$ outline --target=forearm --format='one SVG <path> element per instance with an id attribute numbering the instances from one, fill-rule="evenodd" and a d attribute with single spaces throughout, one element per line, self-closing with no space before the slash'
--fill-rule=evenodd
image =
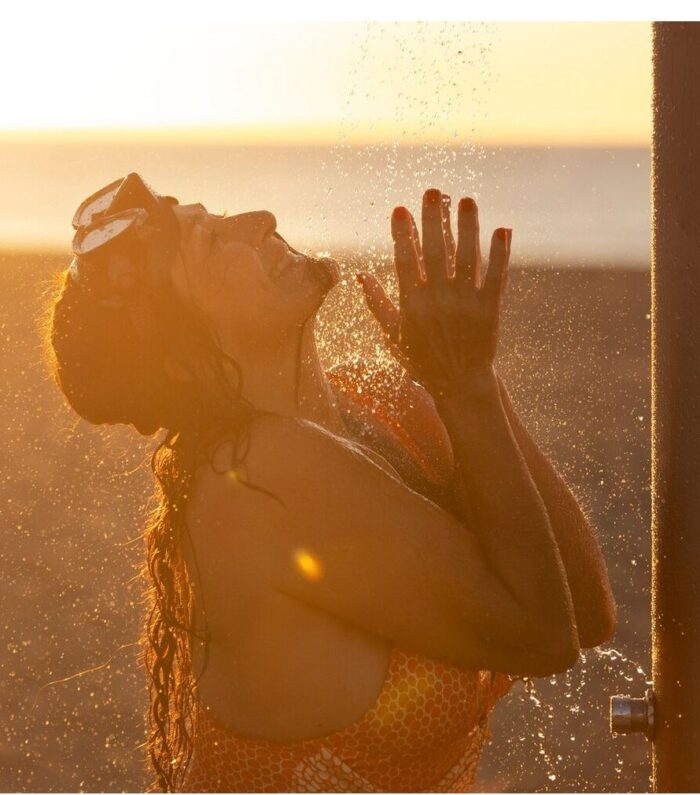
<path id="1" fill-rule="evenodd" d="M 537 489 L 544 503 L 566 572 L 573 602 L 580 645 L 585 648 L 593 647 L 607 640 L 613 635 L 616 622 L 616 608 L 607 573 L 607 568 L 593 529 L 570 489 L 529 434 L 516 413 L 503 381 L 499 378 L 499 394 L 511 429 Z"/>
<path id="2" fill-rule="evenodd" d="M 562 643 L 562 635 L 575 639 L 573 608 L 563 565 L 547 512 L 513 434 L 501 400 L 495 373 L 491 372 L 474 390 L 467 385 L 448 397 L 436 397 L 436 406 L 452 442 L 455 463 L 454 482 L 455 510 L 479 540 L 485 558 L 528 616 L 537 616 L 543 637 L 549 636 L 552 643 Z"/>

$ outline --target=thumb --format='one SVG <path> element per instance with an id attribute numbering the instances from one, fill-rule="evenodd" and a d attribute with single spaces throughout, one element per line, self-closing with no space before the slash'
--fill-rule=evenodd
<path id="1" fill-rule="evenodd" d="M 400 321 L 400 312 L 386 294 L 380 282 L 371 274 L 364 272 L 356 273 L 356 278 L 361 285 L 369 309 L 379 323 L 385 335 L 394 342 L 398 340 Z"/>

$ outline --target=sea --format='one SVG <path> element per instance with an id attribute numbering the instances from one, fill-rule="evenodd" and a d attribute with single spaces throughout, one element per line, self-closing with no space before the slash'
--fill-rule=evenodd
<path id="1" fill-rule="evenodd" d="M 650 152 L 648 148 L 488 148 L 472 145 L 380 145 L 272 146 L 139 142 L 13 140 L 0 143 L 0 248 L 69 251 L 72 234 L 71 220 L 78 203 L 102 186 L 135 170 L 160 193 L 174 195 L 183 203 L 202 202 L 211 212 L 232 214 L 263 208 L 275 213 L 279 232 L 296 248 L 314 253 L 366 252 L 384 255 L 391 251 L 390 216 L 393 206 L 404 204 L 418 217 L 423 190 L 436 186 L 452 197 L 454 208 L 460 196 L 472 196 L 479 203 L 483 250 L 488 251 L 488 237 L 495 226 L 513 227 L 512 265 L 648 268 L 650 260 Z"/>

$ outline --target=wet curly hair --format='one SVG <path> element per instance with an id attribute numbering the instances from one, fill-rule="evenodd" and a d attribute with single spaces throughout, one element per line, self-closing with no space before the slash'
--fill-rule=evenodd
<path id="1" fill-rule="evenodd" d="M 222 436 L 234 440 L 233 450 L 244 450 L 249 422 L 261 413 L 241 397 L 241 369 L 222 349 L 214 332 L 193 306 L 185 309 L 172 288 L 149 294 L 138 293 L 127 300 L 110 300 L 98 286 L 74 279 L 69 268 L 58 275 L 58 294 L 48 307 L 45 324 L 45 344 L 52 374 L 71 407 L 84 419 L 95 424 L 129 423 L 145 436 L 165 431 L 150 460 L 155 480 L 155 507 L 148 515 L 144 530 L 146 561 L 143 571 L 147 588 L 141 659 L 147 671 L 149 692 L 146 747 L 153 780 L 147 791 L 178 791 L 192 756 L 197 680 L 192 669 L 192 644 L 197 640 L 204 642 L 206 667 L 209 631 L 195 626 L 194 587 L 184 563 L 183 544 L 186 534 L 185 511 L 198 465 L 209 462 Z M 164 364 L 170 356 L 192 376 L 187 379 L 172 378 Z M 136 319 L 135 308 L 149 317 L 148 334 Z"/>

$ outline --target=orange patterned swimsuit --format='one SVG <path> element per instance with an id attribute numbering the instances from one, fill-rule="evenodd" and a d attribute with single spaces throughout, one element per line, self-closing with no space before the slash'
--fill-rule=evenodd
<path id="1" fill-rule="evenodd" d="M 489 720 L 493 705 L 511 688 L 512 678 L 502 673 L 463 669 L 393 646 L 385 680 L 376 702 L 359 721 L 325 737 L 289 742 L 254 739 L 238 735 L 207 714 L 208 707 L 197 703 L 193 756 L 182 790 L 192 792 L 466 792 L 472 788 L 481 754 L 490 735 Z M 416 463 L 434 487 L 439 486 L 440 475 L 439 455 L 414 441 L 434 435 L 405 437 L 394 414 L 382 414 L 391 403 L 376 383 L 369 396 L 366 386 L 357 393 L 357 371 L 349 381 L 346 370 L 328 373 L 335 388 L 362 405 L 394 436 L 394 448 L 382 451 L 407 480 L 416 480 Z M 413 424 L 422 420 L 413 416 Z"/>

